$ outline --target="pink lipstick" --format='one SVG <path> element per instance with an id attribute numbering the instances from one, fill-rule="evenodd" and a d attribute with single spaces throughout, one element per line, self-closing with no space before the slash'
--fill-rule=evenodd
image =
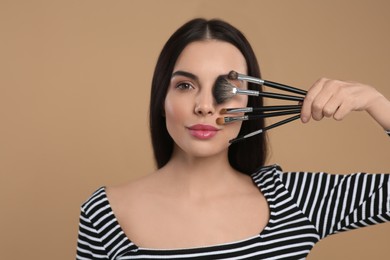
<path id="1" fill-rule="evenodd" d="M 215 136 L 219 130 L 218 128 L 208 125 L 197 124 L 189 127 L 188 128 L 190 133 L 193 137 L 204 140 L 209 139 Z"/>

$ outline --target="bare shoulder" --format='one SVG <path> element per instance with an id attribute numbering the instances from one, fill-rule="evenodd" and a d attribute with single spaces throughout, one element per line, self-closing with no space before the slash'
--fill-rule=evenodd
<path id="1" fill-rule="evenodd" d="M 158 206 L 164 204 L 164 197 L 168 185 L 164 177 L 158 172 L 156 172 L 120 185 L 109 187 L 106 189 L 108 199 L 115 216 L 119 224 L 126 235 L 131 241 L 137 244 L 143 244 L 143 241 L 148 242 L 151 236 L 152 238 L 155 230 L 150 230 L 151 224 L 156 223 L 155 218 L 164 212 L 164 206 Z"/>
<path id="2" fill-rule="evenodd" d="M 130 204 L 134 206 L 139 203 L 146 198 L 146 194 L 151 195 L 158 192 L 159 186 L 158 184 L 160 177 L 157 173 L 152 173 L 119 185 L 111 186 L 107 187 L 106 190 L 107 196 L 114 210 L 120 210 L 125 204 L 127 209 Z"/>

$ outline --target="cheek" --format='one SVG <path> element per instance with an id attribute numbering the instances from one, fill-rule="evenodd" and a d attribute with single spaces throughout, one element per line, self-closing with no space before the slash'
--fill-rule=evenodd
<path id="1" fill-rule="evenodd" d="M 174 99 L 172 98 L 168 95 L 165 101 L 164 106 L 165 115 L 167 127 L 170 132 L 170 130 L 175 124 L 184 125 L 185 120 L 188 116 L 188 110 L 183 99 Z"/>
<path id="2" fill-rule="evenodd" d="M 238 106 L 239 107 L 247 107 L 248 101 L 248 96 L 244 95 L 240 95 L 239 98 L 241 99 L 237 100 Z"/>
<path id="3" fill-rule="evenodd" d="M 237 95 L 231 99 L 227 102 L 223 104 L 222 105 L 223 108 L 240 108 L 247 107 L 248 103 L 248 97 L 244 95 Z M 236 122 L 229 124 L 225 125 L 225 128 L 229 133 L 230 140 L 236 137 L 240 131 L 241 130 L 242 122 Z M 236 113 L 232 114 L 225 114 L 222 116 L 234 117 L 238 116 L 242 116 L 245 114 L 243 113 Z"/>
<path id="4" fill-rule="evenodd" d="M 222 105 L 225 107 L 235 108 L 242 107 L 247 107 L 248 101 L 248 96 L 246 95 L 235 95 L 234 97 L 229 100 L 225 103 Z"/>
<path id="5" fill-rule="evenodd" d="M 234 138 L 237 137 L 240 131 L 242 124 L 241 122 L 239 122 L 232 124 L 230 127 L 230 129 L 229 140 Z"/>

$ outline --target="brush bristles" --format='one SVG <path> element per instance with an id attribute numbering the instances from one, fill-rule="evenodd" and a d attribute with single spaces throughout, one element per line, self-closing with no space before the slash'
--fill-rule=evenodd
<path id="1" fill-rule="evenodd" d="M 233 71 L 230 71 L 228 75 L 228 79 L 233 80 L 237 80 L 239 75 L 239 73 L 235 71 L 231 70 Z"/>
<path id="2" fill-rule="evenodd" d="M 222 108 L 220 112 L 220 114 L 226 114 L 228 110 L 226 108 Z"/>
<path id="3" fill-rule="evenodd" d="M 213 95 L 218 105 L 219 104 L 223 103 L 226 101 L 232 98 L 235 94 L 236 87 L 231 83 L 229 81 L 226 77 L 227 76 L 219 76 L 216 81 L 213 90 Z"/>
<path id="4" fill-rule="evenodd" d="M 225 123 L 225 121 L 223 117 L 219 117 L 221 118 L 217 118 L 216 123 L 219 125 L 224 125 Z"/>

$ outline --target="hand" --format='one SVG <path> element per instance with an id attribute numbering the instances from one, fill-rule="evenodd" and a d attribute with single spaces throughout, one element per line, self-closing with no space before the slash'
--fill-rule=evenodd
<path id="1" fill-rule="evenodd" d="M 311 117 L 315 120 L 320 120 L 324 117 L 332 117 L 336 120 L 341 120 L 352 111 L 367 111 L 384 129 L 390 129 L 390 101 L 388 100 L 374 88 L 368 85 L 355 82 L 350 82 L 320 78 L 309 90 L 303 103 L 301 114 L 301 120 L 305 123 L 309 121 Z"/>

